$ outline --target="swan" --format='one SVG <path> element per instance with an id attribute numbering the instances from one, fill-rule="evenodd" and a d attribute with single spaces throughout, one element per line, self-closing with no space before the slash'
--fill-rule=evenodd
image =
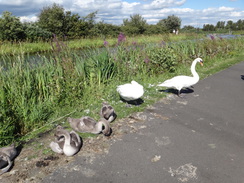
<path id="1" fill-rule="evenodd" d="M 13 144 L 8 147 L 4 147 L 0 148 L 0 171 L 1 169 L 0 175 L 7 172 L 11 167 L 13 163 L 13 159 L 16 157 L 17 153 L 17 151 L 14 145 L 15 144 Z"/>
<path id="2" fill-rule="evenodd" d="M 136 100 L 142 97 L 144 93 L 144 89 L 143 86 L 136 82 L 137 81 L 132 80 L 131 83 L 127 83 L 122 85 L 117 86 L 117 91 L 123 100 L 124 99 L 126 101 L 131 101 Z"/>
<path id="3" fill-rule="evenodd" d="M 105 118 L 108 122 L 110 122 L 114 121 L 117 116 L 113 107 L 107 103 L 105 102 L 103 102 L 102 107 L 100 111 L 100 114 L 101 118 Z"/>
<path id="4" fill-rule="evenodd" d="M 105 135 L 109 135 L 110 133 L 110 127 L 109 123 L 106 119 L 102 118 L 97 122 L 92 118 L 88 116 L 83 116 L 85 117 L 78 118 L 74 118 L 68 117 L 67 119 L 70 124 L 71 128 L 78 132 L 85 133 L 89 133 L 98 134 L 102 132 Z M 104 125 L 104 130 L 103 128 Z"/>
<path id="5" fill-rule="evenodd" d="M 157 86 L 161 86 L 165 87 L 174 88 L 178 90 L 178 96 L 180 96 L 180 92 L 182 88 L 186 88 L 191 86 L 195 84 L 199 81 L 199 76 L 195 69 L 195 67 L 198 62 L 203 66 L 203 60 L 200 58 L 196 58 L 192 63 L 191 68 L 191 72 L 193 76 L 183 76 L 185 75 L 176 76 L 163 82 L 163 83 L 157 85 Z"/>
<path id="6" fill-rule="evenodd" d="M 54 143 L 53 140 L 50 144 L 51 149 L 55 152 L 60 154 L 64 154 L 67 156 L 72 156 L 77 153 L 80 149 L 82 144 L 81 140 L 79 136 L 76 132 L 73 131 L 69 132 L 62 127 L 58 125 L 55 133 L 56 139 Z"/>

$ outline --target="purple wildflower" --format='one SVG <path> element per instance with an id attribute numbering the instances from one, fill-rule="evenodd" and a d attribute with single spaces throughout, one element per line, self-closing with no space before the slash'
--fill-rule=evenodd
<path id="1" fill-rule="evenodd" d="M 150 61 L 149 57 L 147 55 L 146 58 L 145 57 L 144 61 L 147 65 Z"/>
<path id="2" fill-rule="evenodd" d="M 138 44 L 136 43 L 138 42 L 134 41 L 133 40 L 132 45 L 136 46 Z"/>
<path id="3" fill-rule="evenodd" d="M 118 44 L 122 43 L 122 42 L 126 41 L 126 36 L 122 33 L 120 33 L 118 37 Z"/>
<path id="4" fill-rule="evenodd" d="M 212 35 L 210 35 L 211 40 L 214 40 L 216 38 Z"/>
<path id="5" fill-rule="evenodd" d="M 105 47 L 108 46 L 108 40 L 107 42 L 105 39 L 104 44 Z"/>

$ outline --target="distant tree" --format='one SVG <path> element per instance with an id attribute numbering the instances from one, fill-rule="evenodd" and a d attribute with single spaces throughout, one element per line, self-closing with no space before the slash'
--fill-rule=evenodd
<path id="1" fill-rule="evenodd" d="M 204 24 L 203 27 L 203 31 L 215 31 L 215 26 L 211 24 Z"/>
<path id="2" fill-rule="evenodd" d="M 77 14 L 72 14 L 71 11 L 66 11 L 65 14 L 63 22 L 63 30 L 62 34 L 69 37 L 70 38 L 75 38 L 79 35 L 79 31 L 81 24 L 80 16 Z"/>
<path id="3" fill-rule="evenodd" d="M 23 23 L 25 35 L 26 35 L 26 40 L 31 41 L 29 42 L 37 41 L 41 41 L 39 40 L 45 41 L 50 40 L 51 36 L 52 38 L 52 33 L 45 30 L 39 27 L 36 23 L 30 22 L 26 22 L 24 23 Z"/>
<path id="4" fill-rule="evenodd" d="M 70 38 L 75 38 L 82 37 L 93 36 L 97 34 L 97 31 L 94 26 L 95 24 L 95 20 L 97 12 L 97 11 L 91 13 L 86 16 L 81 18 L 78 14 L 74 14 L 73 15 L 71 11 L 64 11 L 63 7 L 55 3 L 51 6 L 44 7 L 38 17 L 39 17 L 38 25 L 42 28 L 59 36 L 67 36 Z"/>
<path id="5" fill-rule="evenodd" d="M 38 24 L 40 27 L 48 31 L 54 33 L 52 34 L 62 35 L 62 37 L 65 32 L 64 23 L 65 17 L 65 13 L 63 7 L 55 3 L 51 6 L 48 6 L 43 8 L 38 16 L 39 19 Z"/>
<path id="6" fill-rule="evenodd" d="M 96 25 L 95 26 L 98 31 L 98 35 L 96 35 L 104 38 L 111 36 L 109 37 L 114 37 L 118 36 L 118 35 L 121 31 L 120 26 L 115 25 L 111 24 L 105 23 L 101 21 L 101 22 L 96 23 Z"/>
<path id="7" fill-rule="evenodd" d="M 195 30 L 195 27 L 194 27 L 190 25 L 187 25 L 183 27 L 182 30 Z"/>
<path id="8" fill-rule="evenodd" d="M 99 34 L 99 31 L 95 25 L 96 23 L 95 19 L 97 18 L 96 15 L 97 15 L 97 11 L 91 13 L 90 12 L 87 16 L 83 17 L 83 21 L 85 26 L 85 29 L 87 33 L 87 36 L 92 37 L 93 37 Z"/>
<path id="9" fill-rule="evenodd" d="M 225 27 L 225 21 L 218 21 L 216 25 L 216 28 L 219 29 L 224 29 Z"/>
<path id="10" fill-rule="evenodd" d="M 174 30 L 180 29 L 181 23 L 181 19 L 178 17 L 174 15 L 170 15 L 172 16 L 168 16 L 167 19 L 163 19 L 158 22 L 157 25 L 159 25 L 165 28 L 168 32 L 172 32 Z"/>
<path id="11" fill-rule="evenodd" d="M 244 30 L 244 20 L 239 19 L 236 23 L 236 26 L 237 30 Z"/>
<path id="12" fill-rule="evenodd" d="M 14 16 L 13 16 L 11 12 L 6 11 L 4 12 L 3 12 L 2 16 L 0 19 L 0 40 L 9 40 L 7 41 L 21 40 L 25 39 L 25 36 L 23 24 L 21 23 L 20 19 Z"/>
<path id="13" fill-rule="evenodd" d="M 166 30 L 162 27 L 158 25 L 147 25 L 146 28 L 145 34 L 149 35 L 156 34 L 160 34 L 165 32 Z"/>
<path id="14" fill-rule="evenodd" d="M 129 34 L 136 34 L 134 35 L 143 34 L 146 30 L 147 23 L 146 21 L 141 15 L 137 14 L 133 15 L 132 16 L 131 14 L 130 19 L 124 19 L 123 21 L 122 28 L 123 32 L 125 32 Z"/>
<path id="15" fill-rule="evenodd" d="M 235 28 L 234 22 L 231 20 L 229 20 L 229 22 L 228 20 L 225 28 L 230 30 L 234 30 Z"/>

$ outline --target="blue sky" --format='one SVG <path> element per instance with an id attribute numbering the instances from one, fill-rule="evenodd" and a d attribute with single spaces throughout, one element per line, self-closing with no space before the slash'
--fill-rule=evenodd
<path id="1" fill-rule="evenodd" d="M 197 9 L 201 10 L 200 9 L 212 8 L 216 7 L 215 8 L 223 6 L 230 7 L 234 7 L 238 8 L 242 6 L 243 7 L 244 5 L 244 1 L 242 0 L 233 1 L 227 0 L 187 0 L 185 4 L 181 7 L 186 8 L 186 7 L 190 8 Z M 241 9 L 243 10 L 243 8 Z"/>
<path id="2" fill-rule="evenodd" d="M 205 24 L 215 24 L 219 21 L 226 21 L 231 20 L 235 22 L 240 19 L 244 20 L 244 0 L 34 0 L 0 0 L 0 15 L 4 11 L 11 11 L 15 16 L 20 17 L 21 21 L 36 21 L 38 14 L 43 7 L 46 6 L 52 5 L 54 2 L 62 6 L 65 10 L 69 10 L 73 13 L 77 13 L 81 16 L 85 16 L 91 12 L 98 11 L 97 18 L 98 16 L 98 21 L 102 21 L 118 25 L 122 24 L 124 19 L 128 18 L 132 15 L 139 14 L 150 24 L 155 24 L 160 20 L 166 18 L 170 15 L 175 15 L 181 18 L 182 22 L 182 26 L 189 25 L 196 27 L 201 27 Z"/>

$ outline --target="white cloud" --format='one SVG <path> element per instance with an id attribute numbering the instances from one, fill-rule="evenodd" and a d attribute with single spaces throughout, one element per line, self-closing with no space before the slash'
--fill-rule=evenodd
<path id="1" fill-rule="evenodd" d="M 182 20 L 182 26 L 186 25 L 201 26 L 207 22 L 215 25 L 219 21 L 226 21 L 231 18 L 234 22 L 244 17 L 244 13 L 243 8 L 241 11 L 242 6 L 238 9 L 231 7 L 223 6 L 212 8 L 200 9 L 184 8 L 180 7 L 185 4 L 187 0 L 138 0 L 133 2 L 125 0 L 35 0 L 37 1 L 29 0 L 0 0 L 0 12 L 9 11 L 13 13 L 13 15 L 20 17 L 21 21 L 36 21 L 38 14 L 43 7 L 52 5 L 54 2 L 62 6 L 65 10 L 70 11 L 73 13 L 78 13 L 81 17 L 93 12 L 98 11 L 97 18 L 98 16 L 98 20 L 102 20 L 107 23 L 117 24 L 121 24 L 125 18 L 129 18 L 132 14 L 139 14 L 149 22 L 147 23 L 154 24 L 170 15 L 174 15 L 180 17 Z"/>
<path id="2" fill-rule="evenodd" d="M 22 16 L 21 18 L 20 16 L 20 21 L 23 22 L 33 22 L 37 21 L 38 18 L 35 16 Z"/>
<path id="3" fill-rule="evenodd" d="M 141 7 L 144 9 L 159 9 L 172 7 L 176 6 L 180 6 L 184 4 L 186 0 L 179 0 L 181 1 L 177 0 L 154 0 L 150 3 L 146 4 Z"/>

